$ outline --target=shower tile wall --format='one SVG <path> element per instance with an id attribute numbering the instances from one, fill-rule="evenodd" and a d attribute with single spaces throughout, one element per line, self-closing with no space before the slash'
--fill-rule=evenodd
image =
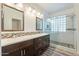
<path id="1" fill-rule="evenodd" d="M 72 46 L 74 48 L 74 31 L 73 30 L 74 29 L 74 22 L 73 21 L 74 20 L 72 16 L 69 16 L 67 17 L 67 21 L 66 21 L 67 23 L 66 24 L 67 29 L 66 32 L 51 32 L 50 34 L 51 34 L 50 38 L 51 38 L 51 43 L 52 43 L 52 41 L 55 41 L 55 42 L 61 43 L 61 45 L 67 46 L 68 45 L 68 46 Z M 60 44 L 59 45 L 60 45 Z"/>

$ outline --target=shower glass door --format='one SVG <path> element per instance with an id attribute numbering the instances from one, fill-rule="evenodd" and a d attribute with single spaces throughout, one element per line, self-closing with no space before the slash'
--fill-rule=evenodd
<path id="1" fill-rule="evenodd" d="M 62 46 L 73 49 L 76 49 L 76 41 L 74 37 L 75 34 L 74 34 L 76 30 L 75 27 L 75 16 L 73 15 L 66 15 L 62 16 L 55 16 L 49 19 L 51 20 L 49 21 L 51 25 L 51 27 L 50 25 L 51 30 L 49 30 L 50 36 L 50 42 L 54 44 Z"/>

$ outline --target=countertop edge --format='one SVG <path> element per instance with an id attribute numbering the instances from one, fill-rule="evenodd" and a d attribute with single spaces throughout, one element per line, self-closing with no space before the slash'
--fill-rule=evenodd
<path id="1" fill-rule="evenodd" d="M 26 39 L 22 40 L 24 39 L 18 40 L 18 38 L 14 38 L 7 40 L 9 39 L 1 39 L 1 47 L 7 46 L 13 44 L 25 41 L 37 38 L 42 36 L 49 35 L 49 33 L 42 33 L 40 34 L 28 35 L 30 37 L 29 39 L 26 35 Z M 16 39 L 18 41 L 14 41 Z M 13 40 L 14 42 L 11 41 Z M 20 36 L 19 38 L 21 38 Z M 10 40 L 11 42 L 9 42 Z M 33 36 L 35 37 L 32 37 Z M 6 42 L 8 43 L 5 43 Z"/>

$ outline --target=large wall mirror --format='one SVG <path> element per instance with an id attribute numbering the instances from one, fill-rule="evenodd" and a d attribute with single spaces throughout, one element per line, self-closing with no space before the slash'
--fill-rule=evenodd
<path id="1" fill-rule="evenodd" d="M 36 30 L 43 30 L 43 20 L 41 18 L 37 17 L 36 18 Z"/>
<path id="2" fill-rule="evenodd" d="M 2 31 L 23 31 L 24 29 L 24 12 L 17 9 L 13 7 L 9 6 L 5 4 L 2 4 L 2 12 L 1 10 L 2 14 L 1 12 L 2 18 Z"/>

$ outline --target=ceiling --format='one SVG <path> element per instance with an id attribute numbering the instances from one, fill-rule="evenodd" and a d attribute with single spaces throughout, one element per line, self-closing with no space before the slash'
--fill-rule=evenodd
<path id="1" fill-rule="evenodd" d="M 53 13 L 64 10 L 65 9 L 72 8 L 73 6 L 73 4 L 71 3 L 37 3 L 38 7 L 39 6 L 45 11 L 49 13 Z"/>

